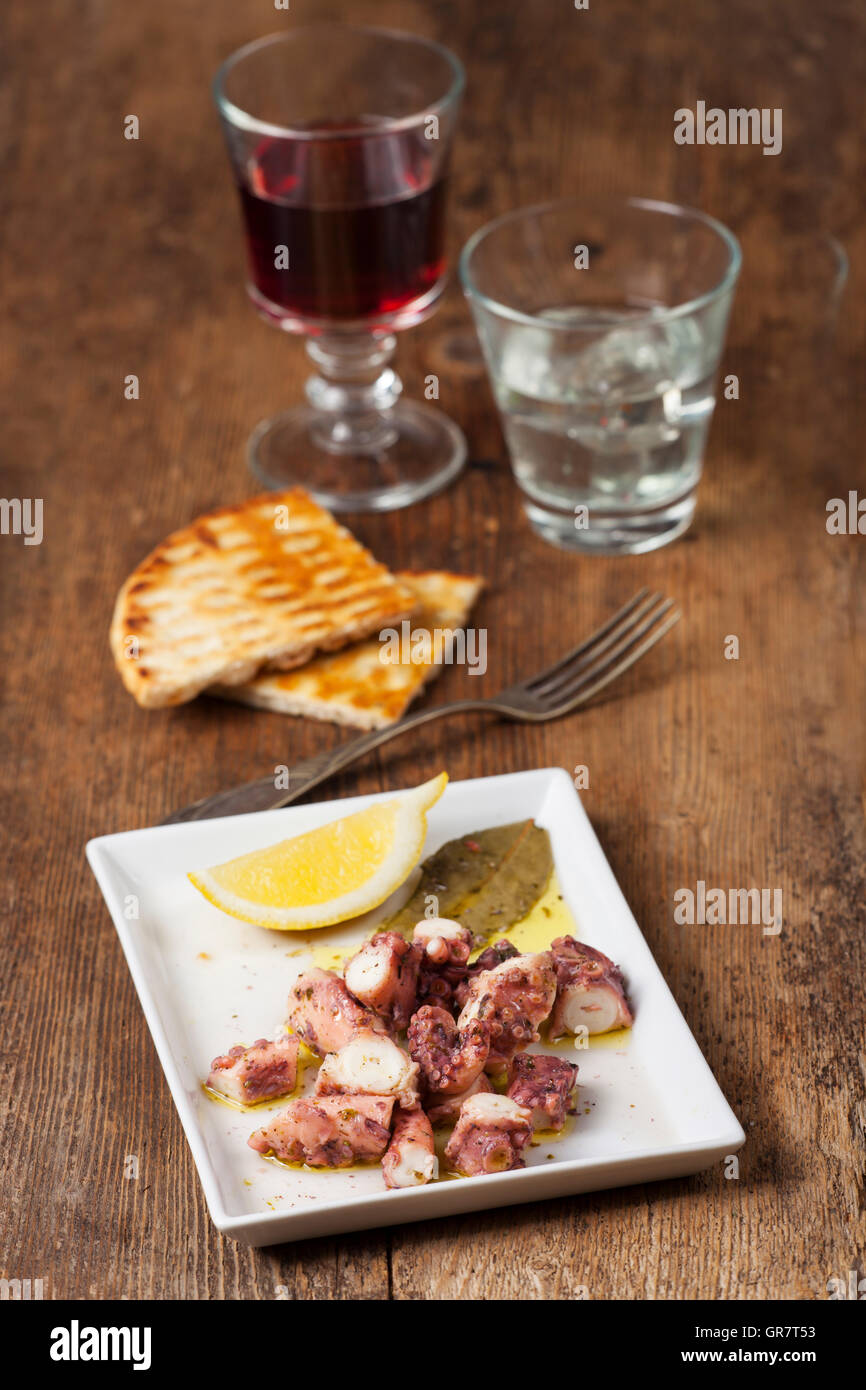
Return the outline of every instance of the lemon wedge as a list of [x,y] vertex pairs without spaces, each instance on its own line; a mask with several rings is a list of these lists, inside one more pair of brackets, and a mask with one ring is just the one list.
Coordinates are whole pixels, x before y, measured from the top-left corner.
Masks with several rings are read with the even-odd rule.
[[444,773],[420,786],[301,835],[210,868],[188,873],[189,880],[209,901],[231,916],[275,930],[306,930],[333,925],[370,910],[385,900],[405,878],[420,858],[426,834],[426,814],[443,793],[449,777]]

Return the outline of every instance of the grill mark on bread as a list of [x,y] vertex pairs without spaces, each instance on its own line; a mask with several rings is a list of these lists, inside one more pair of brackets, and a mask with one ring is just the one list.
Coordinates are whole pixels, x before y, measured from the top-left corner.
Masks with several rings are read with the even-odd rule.
[[[380,660],[380,642],[368,640],[328,655],[319,655],[301,668],[264,669],[247,682],[219,685],[210,692],[220,697],[278,713],[317,718],[344,725],[366,728],[384,727],[400,717],[429,680],[439,672],[444,652],[441,644],[433,645],[429,664],[386,664]],[[472,606],[484,584],[479,576],[433,571],[396,573],[397,580],[415,593],[416,608],[412,628],[454,630],[464,626]],[[372,631],[397,625],[397,621],[377,623]]]
[[[307,662],[317,649],[343,646],[411,615],[415,598],[351,534],[298,488],[282,494],[269,494],[238,506],[220,508],[170,536],[131,575],[118,596],[111,631],[111,648],[125,685],[142,705],[153,707],[185,702],[211,684],[250,678],[256,670],[275,665],[283,669]],[[137,661],[127,655],[125,638],[139,637]],[[285,507],[289,526],[284,530],[275,523]]]

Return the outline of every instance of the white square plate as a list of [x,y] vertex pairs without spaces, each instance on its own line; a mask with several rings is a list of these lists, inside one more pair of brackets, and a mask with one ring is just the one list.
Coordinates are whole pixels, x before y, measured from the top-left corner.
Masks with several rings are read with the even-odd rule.
[[[213,1057],[237,1043],[269,1035],[285,1020],[287,993],[296,976],[312,962],[307,946],[319,937],[269,931],[231,918],[206,902],[185,877],[188,870],[218,862],[332,820],[394,793],[307,805],[251,815],[125,832],[90,841],[86,852],[114,922],[218,1229],[242,1242],[262,1245],[506,1205],[694,1173],[738,1149],[746,1139],[672,997],[602,852],[570,779],[562,769],[544,769],[450,784],[429,815],[424,858],[453,837],[531,817],[549,831],[561,889],[576,922],[578,935],[617,961],[625,973],[637,1020],[626,1041],[607,1046],[603,1037],[573,1055],[579,1066],[578,1117],[561,1138],[529,1149],[526,1169],[396,1191],[385,1190],[379,1167],[326,1173],[289,1169],[265,1160],[245,1144],[249,1133],[266,1122],[268,1110],[245,1113],[212,1102],[200,1088]],[[340,942],[364,936],[390,904],[341,931]]]

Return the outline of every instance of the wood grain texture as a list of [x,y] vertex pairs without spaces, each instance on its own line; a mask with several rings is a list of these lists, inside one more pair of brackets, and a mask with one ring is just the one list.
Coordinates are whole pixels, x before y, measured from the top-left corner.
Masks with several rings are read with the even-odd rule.
[[[864,10],[853,1],[605,2],[578,13],[568,0],[294,0],[290,14],[234,0],[15,4],[4,8],[0,135],[4,430],[3,497],[44,497],[44,543],[0,536],[3,587],[2,852],[0,1277],[44,1278],[47,1297],[401,1299],[738,1298],[823,1298],[828,1278],[866,1269],[863,1090],[865,537],[826,534],[826,499],[866,487],[862,455]],[[586,807],[658,962],[748,1136],[738,1182],[715,1170],[683,1180],[255,1253],[215,1234],[113,930],[82,855],[87,837],[155,821],[179,804],[339,742],[341,731],[205,701],[161,714],[137,710],[112,671],[106,636],[115,592],[126,574],[165,534],[203,510],[251,492],[241,449],[253,422],[298,397],[306,371],[302,348],[257,322],[244,299],[237,213],[207,85],[216,62],[249,37],[322,14],[418,30],[446,40],[465,59],[470,79],[455,158],[452,249],[493,214],[564,192],[626,192],[688,201],[726,219],[742,238],[746,260],[725,365],[740,376],[740,400],[718,404],[696,522],[684,540],[650,557],[579,560],[537,541],[523,519],[465,308],[455,287],[434,319],[400,339],[399,366],[411,394],[430,370],[440,374],[442,404],[468,431],[472,465],[446,495],[404,512],[356,521],[357,535],[392,566],[455,567],[489,576],[477,619],[489,629],[489,689],[550,660],[645,582],[677,596],[686,621],[606,702],[554,727],[433,726],[413,748],[397,745],[332,787],[335,796],[415,782],[446,765],[454,779],[545,765],[590,767]],[[784,108],[784,151],[674,146],[673,110],[702,98],[711,105]],[[696,883],[783,889],[784,933],[773,939],[750,927],[679,927],[673,921],[673,893]],[[833,235],[851,256],[852,277],[832,328]],[[463,693],[468,676],[452,667],[434,688],[436,701]],[[141,140],[123,140],[123,116],[140,116]],[[140,376],[141,400],[123,400],[125,374]],[[726,635],[740,637],[740,660],[723,659]],[[122,1177],[127,1154],[139,1157],[139,1180]]]

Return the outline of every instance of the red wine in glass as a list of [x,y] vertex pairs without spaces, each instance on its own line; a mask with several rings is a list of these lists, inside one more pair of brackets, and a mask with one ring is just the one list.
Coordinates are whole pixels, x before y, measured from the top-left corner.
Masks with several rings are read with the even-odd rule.
[[[444,275],[446,266],[444,248],[446,177],[441,169],[434,177],[432,157],[417,138],[372,139],[367,134],[314,141],[262,140],[246,168],[240,189],[253,287],[277,311],[301,318],[328,321],[366,321],[396,311],[426,295]],[[316,126],[313,131],[327,131],[328,126]]]
[[216,74],[213,88],[243,213],[249,265],[247,292],[260,315],[285,332],[304,336],[315,371],[304,384],[305,400],[259,422],[247,445],[249,464],[259,480],[276,489],[301,485],[322,504],[336,511],[385,511],[430,497],[459,474],[468,452],[461,430],[432,403],[403,398],[400,377],[391,365],[399,332],[424,322],[436,309],[447,282],[445,221],[447,172],[464,82],[460,61],[440,44],[419,36],[352,24],[318,23],[295,26],[251,42],[228,57]]

